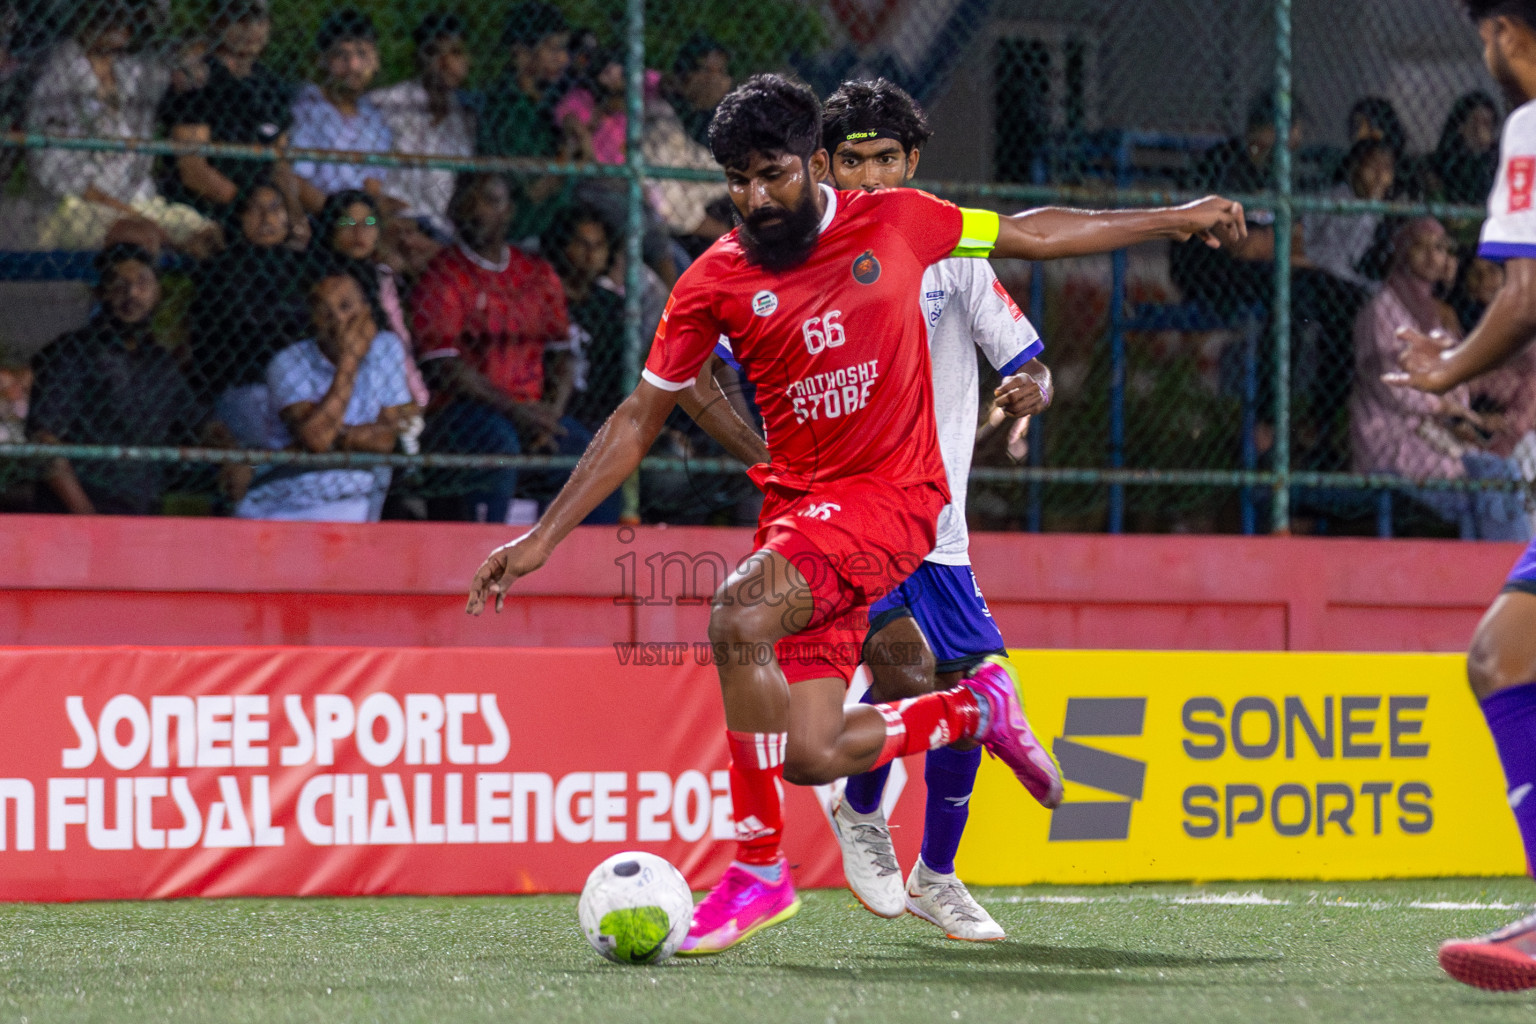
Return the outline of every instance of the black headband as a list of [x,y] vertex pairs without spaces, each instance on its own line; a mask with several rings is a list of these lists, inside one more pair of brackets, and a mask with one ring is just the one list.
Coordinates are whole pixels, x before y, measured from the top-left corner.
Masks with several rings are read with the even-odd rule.
[[859,143],[871,141],[878,139],[888,139],[899,142],[905,151],[905,144],[901,136],[891,129],[880,126],[874,126],[849,131],[835,144],[834,150],[845,142]]

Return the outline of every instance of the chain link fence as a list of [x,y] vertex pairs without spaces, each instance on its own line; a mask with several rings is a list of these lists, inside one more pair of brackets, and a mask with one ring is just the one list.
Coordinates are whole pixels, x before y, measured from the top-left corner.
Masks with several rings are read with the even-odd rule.
[[[711,112],[733,83],[759,70],[791,70],[825,95],[847,78],[887,76],[923,103],[937,133],[923,153],[919,183],[957,201],[1010,212],[1043,202],[1096,207],[1173,202],[1215,191],[1245,201],[1251,237],[1234,252],[1171,244],[1046,265],[997,263],[999,276],[1040,328],[1057,382],[1056,407],[1030,425],[1024,454],[999,431],[980,439],[968,514],[981,529],[1366,533],[1508,538],[1528,533],[1523,487],[1536,473],[1536,399],[1523,360],[1439,401],[1381,386],[1399,324],[1466,332],[1498,286],[1502,270],[1473,256],[1505,111],[1484,74],[1476,35],[1453,0],[930,0],[473,3],[283,0],[10,0],[0,5],[0,153],[6,184],[0,203],[0,452],[0,506],[10,510],[223,514],[269,518],[530,520],[634,381],[672,280],[731,223],[732,212],[704,141]],[[750,523],[756,506],[739,468],[678,412],[636,481],[595,515],[676,522]]]

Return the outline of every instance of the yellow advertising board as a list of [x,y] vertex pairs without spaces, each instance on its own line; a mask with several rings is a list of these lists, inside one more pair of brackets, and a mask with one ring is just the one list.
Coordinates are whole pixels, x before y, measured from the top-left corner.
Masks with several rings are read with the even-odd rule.
[[1526,870],[1496,751],[1465,680],[1463,656],[1371,654],[1019,651],[1012,655],[1026,686],[1026,709],[1037,734],[1051,743],[1066,780],[1064,803],[1052,814],[1032,802],[1000,762],[985,758],[956,870],[972,884],[1097,883],[1169,880],[1317,879],[1518,875]]

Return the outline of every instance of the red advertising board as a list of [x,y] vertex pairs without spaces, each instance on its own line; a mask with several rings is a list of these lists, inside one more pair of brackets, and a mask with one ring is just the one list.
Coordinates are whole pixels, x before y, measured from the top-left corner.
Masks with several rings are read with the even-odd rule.
[[[695,888],[711,884],[732,855],[723,718],[714,669],[689,644],[645,650],[652,665],[623,664],[615,649],[87,648],[0,649],[0,900],[65,900],[257,895],[461,894],[579,891],[591,867],[620,849],[647,849],[677,863]],[[789,786],[787,852],[802,887],[842,885],[838,855],[814,791]],[[913,777],[893,811],[900,856],[911,863],[921,826],[921,782]]]

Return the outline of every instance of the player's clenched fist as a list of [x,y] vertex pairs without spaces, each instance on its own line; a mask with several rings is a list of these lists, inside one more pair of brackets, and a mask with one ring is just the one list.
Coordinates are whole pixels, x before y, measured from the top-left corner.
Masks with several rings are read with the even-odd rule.
[[1050,405],[1053,395],[1053,387],[1048,370],[1038,375],[1022,372],[1006,377],[994,392],[994,408],[1008,417],[1024,417],[1043,412]]
[[530,533],[496,549],[484,560],[472,579],[466,611],[476,616],[483,611],[488,595],[495,594],[495,611],[499,613],[502,609],[505,593],[515,581],[541,567],[548,558],[548,549]]
[[1240,203],[1217,196],[1210,196],[1177,208],[1188,217],[1184,238],[1197,237],[1213,248],[1233,244],[1248,236],[1243,208]]

